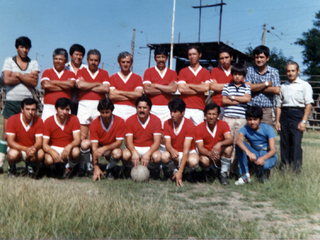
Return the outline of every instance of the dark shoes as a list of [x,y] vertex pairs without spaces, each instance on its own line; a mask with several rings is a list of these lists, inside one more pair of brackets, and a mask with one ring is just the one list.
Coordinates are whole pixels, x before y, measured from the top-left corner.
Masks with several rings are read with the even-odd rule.
[[222,173],[220,177],[220,181],[221,185],[229,185],[229,181],[228,178],[227,173]]

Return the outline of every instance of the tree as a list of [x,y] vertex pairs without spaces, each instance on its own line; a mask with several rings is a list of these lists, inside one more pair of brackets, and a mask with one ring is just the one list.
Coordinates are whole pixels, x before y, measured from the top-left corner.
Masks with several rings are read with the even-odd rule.
[[313,23],[314,27],[308,31],[301,33],[303,37],[298,39],[295,43],[296,44],[301,46],[305,48],[302,52],[303,58],[303,64],[307,66],[306,70],[304,70],[304,74],[309,75],[311,75],[311,79],[310,77],[309,80],[318,81],[320,80],[319,78],[312,77],[312,75],[320,75],[320,11],[316,13],[315,19],[316,19]]
[[[293,60],[293,56],[285,57],[281,49],[279,51],[275,48],[273,48],[270,52],[270,54],[268,64],[269,65],[279,70],[280,80],[287,80],[286,73],[286,63],[291,60]],[[251,56],[254,57],[253,54],[253,49],[252,47],[248,47],[246,50],[246,54]]]

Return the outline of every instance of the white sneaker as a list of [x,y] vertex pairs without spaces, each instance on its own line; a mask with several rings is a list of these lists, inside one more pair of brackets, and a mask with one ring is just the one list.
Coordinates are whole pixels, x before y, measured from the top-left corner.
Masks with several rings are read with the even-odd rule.
[[250,183],[251,181],[250,173],[249,175],[248,173],[244,175],[239,178],[235,183],[235,185],[244,185],[246,183]]

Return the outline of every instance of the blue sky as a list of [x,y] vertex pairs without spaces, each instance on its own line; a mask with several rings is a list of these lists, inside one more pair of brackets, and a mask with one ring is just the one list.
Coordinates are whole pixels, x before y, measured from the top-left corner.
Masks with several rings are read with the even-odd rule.
[[[104,67],[110,75],[120,70],[115,60],[120,51],[131,51],[131,43],[134,27],[136,31],[134,66],[134,71],[142,76],[148,65],[149,50],[145,47],[147,43],[171,43],[171,33],[173,0],[68,0],[49,0],[45,1],[35,0],[0,0],[0,47],[0,64],[2,68],[5,57],[16,55],[14,42],[17,37],[25,35],[32,40],[32,48],[29,54],[30,58],[35,59],[38,52],[38,61],[42,71],[52,67],[52,53],[55,48],[62,47],[68,49],[74,43],[78,43],[84,46],[87,50],[95,48],[101,51]],[[266,34],[266,45],[271,48],[282,49],[285,56],[291,56],[302,66],[302,48],[293,43],[306,31],[312,28],[315,13],[320,10],[320,0],[314,0],[303,1],[299,0],[223,0],[227,4],[223,7],[222,30],[221,41],[225,43],[229,42],[230,46],[244,52],[247,47],[260,45],[263,29],[263,24],[266,23],[270,33]],[[191,7],[199,5],[200,0],[176,0],[176,9],[174,42],[178,42],[178,37],[180,32],[180,42],[196,42],[198,38],[199,10]],[[203,8],[202,13],[201,42],[218,41],[219,8]],[[202,0],[202,5],[220,3],[220,0]]]

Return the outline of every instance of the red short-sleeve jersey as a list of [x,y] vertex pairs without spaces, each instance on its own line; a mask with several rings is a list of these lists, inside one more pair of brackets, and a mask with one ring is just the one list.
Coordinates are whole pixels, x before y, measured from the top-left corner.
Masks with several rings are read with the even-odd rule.
[[34,145],[36,136],[37,137],[42,137],[43,135],[43,123],[42,119],[37,116],[34,116],[33,119],[28,126],[25,126],[22,119],[22,113],[19,113],[14,115],[9,118],[6,127],[6,134],[9,135],[15,135],[15,142],[16,142],[21,145],[26,147],[30,147]]
[[[211,79],[215,79],[219,84],[225,84],[230,83],[233,79],[231,72],[228,76],[227,76],[224,70],[220,67],[215,67],[217,68],[213,68],[211,72]],[[220,106],[224,106],[222,104],[222,100],[221,93],[214,93],[212,96],[212,101],[216,103]]]
[[44,131],[43,138],[50,139],[49,144],[50,145],[64,148],[74,140],[73,137],[73,133],[80,132],[80,123],[76,115],[70,114],[66,120],[65,121],[63,125],[60,125],[56,118],[56,114],[48,118],[44,123]]
[[[47,69],[43,72],[42,76],[41,81],[46,80],[50,81],[53,80],[62,81],[73,80],[77,79],[74,73],[70,71],[65,69],[61,72],[59,73],[53,68],[49,69]],[[66,91],[52,92],[46,89],[44,95],[44,100],[43,100],[45,104],[50,104],[55,105],[56,100],[63,97],[66,98],[71,99],[71,90]]]
[[[132,72],[130,72],[130,73],[125,80],[123,77],[119,74],[121,73],[116,73],[111,76],[109,81],[110,85],[110,89],[115,89],[123,91],[133,91],[139,88],[143,89],[142,88],[142,80],[140,76]],[[127,101],[119,101],[113,100],[113,103],[116,104],[127,105],[131,106],[135,106],[135,100]]]
[[149,147],[154,143],[153,138],[154,135],[161,135],[162,133],[162,126],[161,122],[159,118],[152,114],[150,114],[148,119],[143,125],[138,118],[137,114],[134,114],[127,119],[125,124],[126,130],[125,129],[126,136],[131,135],[133,135],[133,142],[134,146],[141,147]]
[[206,149],[210,151],[211,151],[214,145],[221,141],[225,139],[223,134],[230,133],[230,129],[228,124],[224,121],[220,120],[217,120],[216,124],[213,130],[213,132],[211,132],[207,125],[207,122],[205,121],[201,123],[195,127],[195,141],[196,143],[202,141],[203,141],[204,147]]
[[[155,66],[150,68],[149,68],[145,71],[143,79],[143,84],[156,84],[167,85],[171,83],[172,82],[176,82],[177,80],[177,73],[173,70],[172,70],[167,67],[165,69],[163,73],[161,74],[160,70]],[[167,105],[169,102],[171,98],[171,94],[161,94],[159,95],[148,95],[148,96],[151,100],[153,105]]]
[[[210,75],[209,71],[205,69],[200,66],[196,72],[194,72],[190,66],[180,70],[179,75],[179,80],[178,85],[179,83],[194,84],[199,84],[207,82],[211,81],[210,80]],[[187,95],[181,94],[181,99],[185,100],[186,106],[187,108],[198,109],[203,110],[205,106],[205,97],[204,93],[198,93],[200,94],[192,95]]]
[[168,119],[164,124],[164,137],[167,138],[171,138],[171,144],[173,148],[179,152],[183,152],[184,144],[185,139],[192,139],[192,142],[189,151],[195,149],[195,146],[193,138],[194,138],[194,131],[195,127],[193,123],[190,119],[184,118],[183,119],[177,131],[175,131],[174,123],[172,119]]
[[[83,77],[86,82],[93,83],[97,83],[108,84],[109,82],[109,75],[107,71],[102,69],[98,69],[93,75],[88,68],[83,68],[78,70],[77,74],[77,78]],[[99,100],[106,97],[104,93],[96,93],[90,90],[87,91],[83,90],[79,90],[79,101],[84,100]]]
[[104,146],[109,145],[113,143],[117,140],[123,140],[124,138],[124,129],[125,123],[123,119],[115,115],[113,115],[112,120],[108,128],[105,127],[101,119],[101,117],[98,117],[90,123],[90,138],[91,142],[98,142],[100,146]]

